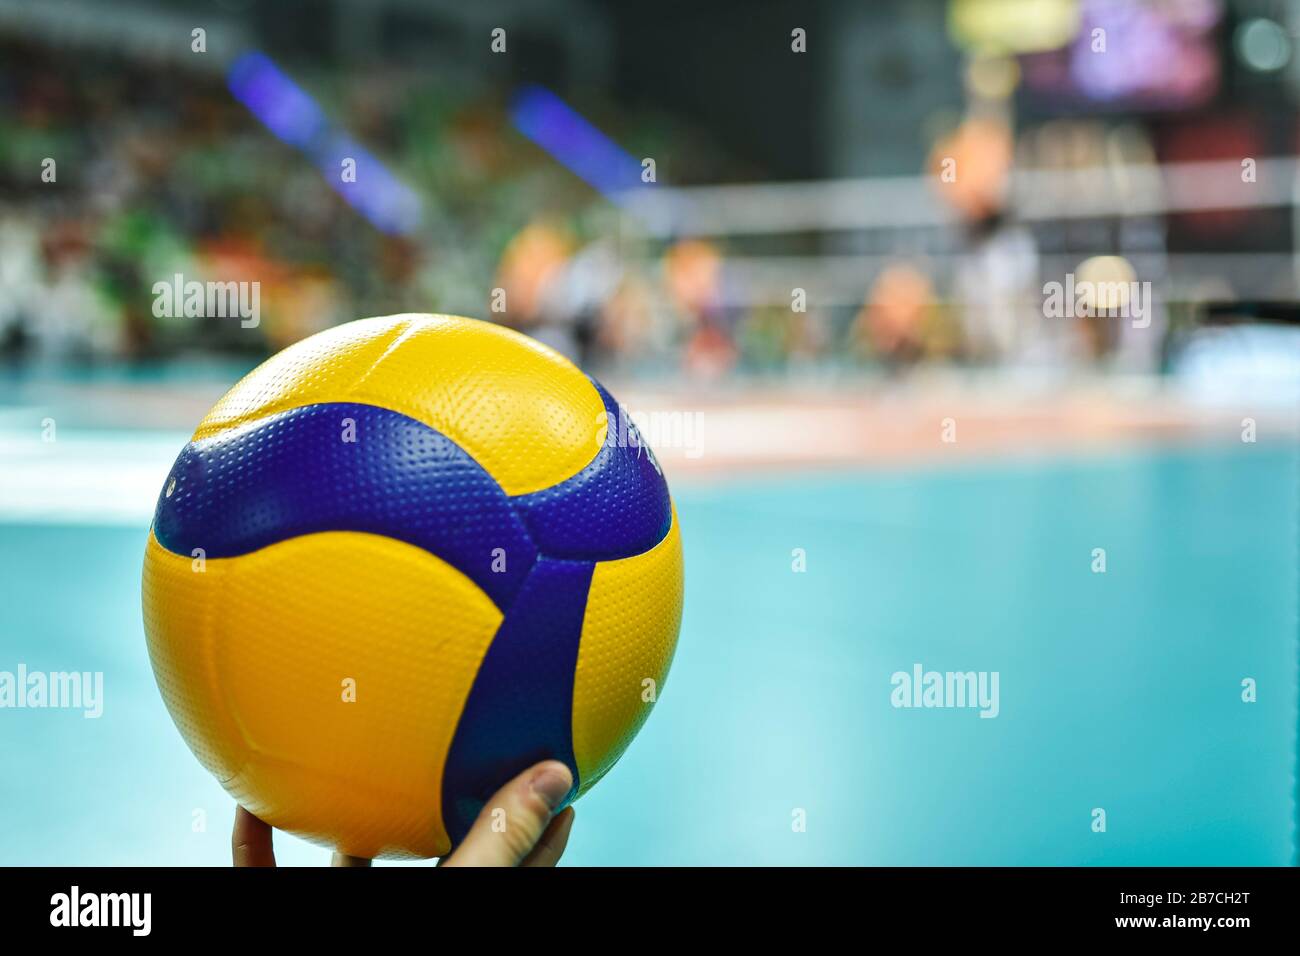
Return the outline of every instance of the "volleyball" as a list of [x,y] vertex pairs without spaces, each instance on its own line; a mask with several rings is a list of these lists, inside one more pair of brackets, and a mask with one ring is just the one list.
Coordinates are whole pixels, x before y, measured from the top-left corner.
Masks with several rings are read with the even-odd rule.
[[659,698],[676,646],[683,600],[683,565],[676,513],[658,461],[610,394],[563,356],[518,332],[459,316],[409,314],[360,320],[327,330],[281,351],[237,383],[204,418],[163,482],[146,548],[141,592],[148,649],[161,695],[187,745],[237,802],[271,825],[354,856],[440,857],[460,840],[495,789],[540,759],[560,759],[575,775],[570,802],[588,791],[619,759]]

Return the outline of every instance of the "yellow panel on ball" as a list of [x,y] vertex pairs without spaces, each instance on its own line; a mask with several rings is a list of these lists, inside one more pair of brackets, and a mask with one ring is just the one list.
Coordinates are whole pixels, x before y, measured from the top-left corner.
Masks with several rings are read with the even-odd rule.
[[236,800],[267,823],[355,856],[438,856],[450,847],[442,822],[440,779],[456,723],[481,661],[503,615],[485,594],[459,571],[423,549],[394,539],[356,532],[327,532],[292,538],[242,556],[207,560],[204,572],[193,572],[191,559],[165,550],[151,538],[145,562],[144,600],[149,649],[163,696],[183,735]]
[[661,692],[675,651],[683,605],[683,559],[675,508],[669,533],[654,548],[637,556],[596,563],[588,596],[576,668],[573,707],[573,748],[581,779],[580,795],[586,792],[617,762],[649,715],[655,697]]
[[357,321],[322,332],[284,350],[250,373],[217,404],[195,432],[194,439],[208,438],[224,430],[277,412],[318,402],[360,402],[389,408],[424,422],[462,446],[511,496],[530,493],[565,481],[591,462],[598,450],[605,406],[592,384],[570,361],[531,339],[497,325],[460,317],[426,314],[403,314]]
[[222,781],[232,778],[245,761],[246,750],[237,727],[224,704],[213,661],[214,648],[220,640],[221,606],[224,599],[222,580],[228,562],[206,560],[166,551],[151,532],[147,540],[142,577],[142,610],[147,646],[161,695],[185,741],[207,770]]

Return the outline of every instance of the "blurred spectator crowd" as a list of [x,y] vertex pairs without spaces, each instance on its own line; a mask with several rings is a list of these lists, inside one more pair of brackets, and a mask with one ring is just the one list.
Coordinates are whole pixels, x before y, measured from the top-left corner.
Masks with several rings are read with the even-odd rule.
[[[1038,253],[1032,233],[1003,220],[1000,189],[1016,148],[1008,126],[976,121],[937,137],[935,157],[959,156],[967,173],[947,198],[958,211],[956,295],[939,295],[923,255],[900,259],[865,281],[859,300],[792,308],[790,302],[729,297],[724,275],[727,241],[683,236],[625,249],[605,200],[511,128],[502,96],[445,85],[397,69],[344,82],[328,75],[304,78],[334,118],[418,192],[424,204],[421,227],[411,235],[385,234],[360,217],[301,155],[271,134],[230,94],[223,75],[101,54],[55,55],[43,47],[9,40],[0,45],[0,358],[114,360],[201,354],[264,354],[326,327],[365,315],[407,311],[459,313],[501,321],[529,332],[592,366],[687,372],[699,376],[866,364],[894,367],[925,361],[1000,361],[1026,353],[1025,335],[1042,325]],[[179,274],[189,279],[260,283],[261,318],[255,329],[215,316],[157,317],[153,285]],[[1060,352],[1089,360],[1103,357],[1112,346],[1082,325]]]

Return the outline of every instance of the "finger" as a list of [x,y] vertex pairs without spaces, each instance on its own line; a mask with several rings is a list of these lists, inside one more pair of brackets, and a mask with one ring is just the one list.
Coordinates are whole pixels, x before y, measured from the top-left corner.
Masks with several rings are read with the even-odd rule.
[[237,867],[275,867],[275,861],[272,837],[272,828],[241,806],[237,806],[232,837],[232,847],[233,865]]
[[352,856],[335,851],[332,856],[331,867],[370,867],[372,863],[371,859],[357,856]]
[[563,802],[573,784],[572,774],[565,765],[557,761],[546,761],[529,769],[507,784],[488,801],[459,847],[444,863],[448,866],[517,866],[532,852],[544,835],[556,808]]
[[552,820],[536,847],[522,863],[522,867],[555,867],[564,851],[568,841],[575,815],[573,808],[569,806]]

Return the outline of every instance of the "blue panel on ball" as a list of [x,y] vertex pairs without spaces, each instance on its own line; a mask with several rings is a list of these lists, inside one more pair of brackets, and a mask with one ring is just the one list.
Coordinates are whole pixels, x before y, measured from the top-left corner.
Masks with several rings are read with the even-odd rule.
[[671,526],[671,503],[667,485],[652,452],[630,420],[605,389],[593,381],[605,404],[607,423],[606,440],[591,463],[573,477],[554,486],[512,499],[525,518],[530,534],[542,553],[552,556],[597,561],[626,557],[647,551],[662,540]]
[[542,759],[563,761],[573,773],[575,794],[580,781],[572,744],[572,702],[579,643],[594,563],[541,558],[528,576],[485,655],[467,699],[444,765],[442,791],[443,822],[454,846],[462,840],[488,798],[507,781]]
[[455,442],[421,422],[386,408],[356,403],[324,403],[288,410],[187,446],[174,465],[158,501],[154,521],[155,538],[167,549],[186,556],[201,547],[209,558],[237,556],[295,536],[328,531],[356,531],[388,536],[428,550],[470,577],[502,610],[509,606],[538,554],[509,498],[490,475]]

